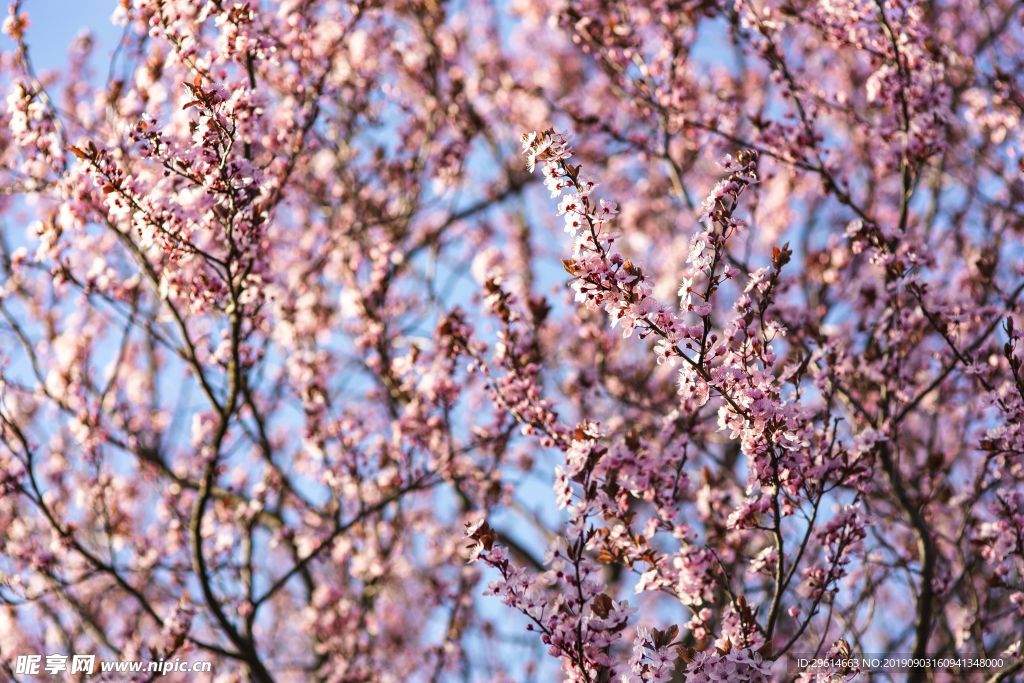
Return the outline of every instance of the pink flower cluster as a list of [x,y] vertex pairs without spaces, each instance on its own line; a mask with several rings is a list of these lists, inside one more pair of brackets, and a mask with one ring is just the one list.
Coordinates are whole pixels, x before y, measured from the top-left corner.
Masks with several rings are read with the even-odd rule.
[[[41,69],[39,45],[56,35],[30,2],[9,1],[0,46],[0,604],[0,670],[11,671],[16,653],[74,651],[114,658],[210,659],[223,682],[546,680],[559,674],[572,681],[849,680],[868,674],[852,666],[794,667],[797,653],[842,659],[862,649],[924,658],[1001,654],[1003,667],[985,674],[1010,681],[1024,670],[1019,628],[1024,609],[1024,358],[1021,345],[1024,235],[1024,39],[1018,2],[867,0],[700,2],[673,0],[351,0],[124,0],[111,9],[118,42],[84,32],[69,42],[62,66]],[[940,674],[914,666],[906,679],[922,683]]]

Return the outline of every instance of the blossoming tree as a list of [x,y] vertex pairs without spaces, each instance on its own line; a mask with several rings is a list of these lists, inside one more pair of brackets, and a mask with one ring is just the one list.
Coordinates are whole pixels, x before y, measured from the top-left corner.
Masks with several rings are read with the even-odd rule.
[[[6,94],[0,137],[0,670],[16,681],[15,657],[33,653],[92,653],[108,659],[212,659],[217,681],[571,680],[580,682],[846,680],[863,677],[851,653],[905,656],[908,681],[1018,676],[1024,605],[1024,395],[1021,295],[1024,290],[1024,29],[1019,2],[872,0],[507,0],[122,0],[112,9],[122,37],[115,47],[81,35],[58,73],[38,72],[31,46],[47,39],[20,1],[9,6],[0,74]],[[928,663],[932,657],[989,659],[972,670]],[[798,662],[828,655],[833,663],[811,668]]]

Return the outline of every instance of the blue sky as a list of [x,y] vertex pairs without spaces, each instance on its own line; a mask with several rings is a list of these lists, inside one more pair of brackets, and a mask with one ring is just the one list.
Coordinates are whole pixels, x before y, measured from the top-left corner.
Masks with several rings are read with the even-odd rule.
[[[27,35],[33,61],[37,69],[46,70],[58,68],[66,62],[68,46],[76,35],[86,28],[93,32],[98,44],[97,56],[107,62],[120,36],[120,27],[113,25],[109,19],[117,4],[111,0],[78,0],[71,2],[60,0],[23,0],[23,11],[27,12],[31,22]],[[5,36],[0,36],[0,49],[6,51],[12,48],[12,42]]]

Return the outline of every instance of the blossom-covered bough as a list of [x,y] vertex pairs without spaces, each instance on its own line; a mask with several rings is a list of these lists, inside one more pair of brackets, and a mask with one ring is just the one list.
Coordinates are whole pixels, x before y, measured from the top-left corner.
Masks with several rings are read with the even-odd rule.
[[34,66],[46,29],[29,0],[10,4],[0,45],[0,594],[0,678],[16,680],[19,654],[95,654],[105,659],[212,660],[217,681],[675,681],[872,680],[855,656],[904,659],[907,680],[1014,680],[1024,669],[1024,343],[1023,12],[1019,2],[580,0],[539,1],[125,0],[115,3],[116,45],[83,33],[55,73]]

